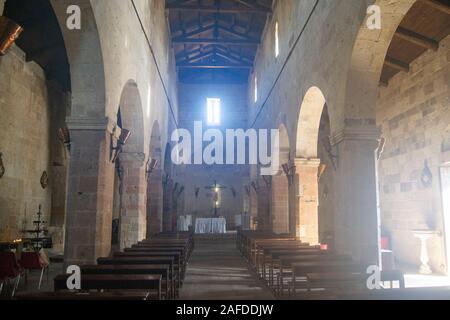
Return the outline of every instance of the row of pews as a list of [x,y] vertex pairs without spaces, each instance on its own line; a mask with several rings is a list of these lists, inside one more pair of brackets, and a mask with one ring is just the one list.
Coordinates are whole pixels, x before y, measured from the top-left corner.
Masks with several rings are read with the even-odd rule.
[[[381,271],[379,282],[371,279],[367,271],[370,266],[353,260],[351,256],[336,253],[330,250],[324,250],[319,246],[315,246],[304,243],[289,235],[279,235],[264,231],[238,231],[236,246],[248,262],[249,266],[257,275],[272,291],[278,299],[303,299],[307,300],[330,299],[358,300],[365,299],[371,300],[410,299],[450,299],[450,288],[446,287],[438,288],[424,288],[406,289],[403,273],[397,270],[387,271]],[[379,285],[378,290],[369,287],[368,284]]]
[[125,249],[121,252],[115,252],[109,257],[102,257],[97,259],[97,265],[80,265],[81,275],[81,290],[68,290],[67,284],[70,280],[71,274],[62,274],[55,277],[54,282],[54,292],[30,293],[20,294],[15,297],[19,300],[163,300],[177,299],[184,279],[187,264],[194,248],[193,233],[187,232],[179,233],[162,233],[150,239],[144,240]]

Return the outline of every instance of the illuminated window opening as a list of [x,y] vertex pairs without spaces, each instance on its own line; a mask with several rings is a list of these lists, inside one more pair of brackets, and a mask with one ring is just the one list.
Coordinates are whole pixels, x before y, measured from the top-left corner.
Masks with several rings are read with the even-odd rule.
[[275,24],[275,57],[278,57],[279,55],[279,25],[277,21]]
[[211,126],[221,125],[221,100],[218,98],[207,98],[207,124]]
[[258,100],[258,79],[256,75],[254,78],[254,102],[256,103]]

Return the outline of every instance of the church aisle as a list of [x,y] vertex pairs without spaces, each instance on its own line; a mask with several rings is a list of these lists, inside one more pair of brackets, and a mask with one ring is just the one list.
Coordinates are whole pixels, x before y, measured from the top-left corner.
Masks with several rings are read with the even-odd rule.
[[185,281],[180,293],[180,300],[273,300],[274,298],[270,291],[261,284],[255,276],[251,274],[244,259],[237,250],[235,246],[235,237],[223,239],[195,239],[195,249],[192,255],[187,269]]

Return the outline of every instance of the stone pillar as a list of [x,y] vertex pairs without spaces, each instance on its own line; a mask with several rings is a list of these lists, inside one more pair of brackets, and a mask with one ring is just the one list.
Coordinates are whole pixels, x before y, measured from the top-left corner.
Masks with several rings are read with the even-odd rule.
[[279,234],[285,234],[289,233],[289,185],[287,177],[283,173],[283,175],[272,176],[271,181],[271,203],[272,227],[273,232]]
[[173,184],[172,179],[167,179],[165,186],[163,186],[163,210],[164,220],[163,231],[175,231],[176,229],[176,225],[174,225],[174,221],[172,213],[172,192]]
[[334,224],[335,228],[335,242],[336,250],[340,253],[351,254],[356,261],[379,264],[379,221],[377,207],[376,191],[375,152],[378,145],[379,131],[375,129],[356,129],[351,130],[347,129],[332,138],[332,143],[338,157],[337,162],[337,173],[334,186],[335,202]]
[[297,201],[297,208],[295,218],[295,233],[297,238],[312,245],[316,245],[319,243],[318,216],[318,168],[320,164],[320,159],[303,159],[295,158],[296,173],[294,177],[294,181]]
[[146,237],[146,204],[145,206],[146,196],[145,165],[145,154],[141,153],[121,153],[119,157],[122,179],[122,197],[121,204],[120,231],[119,235],[120,239],[120,249],[128,247],[142,240]]
[[265,185],[264,182],[259,182],[260,186],[257,193],[257,211],[258,219],[257,230],[272,230],[272,218],[270,212],[270,199],[271,195],[270,188]]
[[150,238],[152,234],[160,233],[163,229],[163,192],[162,177],[162,173],[161,169],[155,169],[151,174],[148,180],[147,195],[147,238]]
[[98,257],[110,255],[111,246],[112,212],[114,181],[114,165],[110,160],[110,134],[106,129],[106,123],[94,125],[73,124],[69,122],[69,126],[71,138],[71,152],[68,179],[66,228],[65,241],[65,265],[77,265],[89,263],[95,263]]
[[257,221],[258,217],[258,196],[256,192],[253,188],[254,187],[249,186],[250,190],[249,202],[250,228],[251,230],[255,230],[257,225],[255,222]]
[[0,0],[0,15],[2,15],[4,10],[4,3],[7,1],[5,0]]

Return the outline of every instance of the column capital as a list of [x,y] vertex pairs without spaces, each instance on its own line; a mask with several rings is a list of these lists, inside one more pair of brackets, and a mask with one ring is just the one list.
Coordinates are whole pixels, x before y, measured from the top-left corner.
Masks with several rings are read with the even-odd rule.
[[294,161],[296,167],[312,167],[316,168],[320,166],[321,160],[316,158],[314,159],[299,158],[295,158]]
[[100,131],[105,130],[112,133],[116,124],[107,117],[84,117],[70,116],[66,118],[67,126],[69,130],[85,130]]
[[355,128],[347,127],[334,133],[330,138],[330,142],[332,145],[336,145],[340,143],[345,140],[369,141],[376,141],[380,138],[381,134],[381,129],[374,127],[361,127]]
[[121,162],[135,162],[140,164],[140,166],[143,166],[145,161],[146,156],[145,153],[129,152],[122,152],[121,154],[120,152],[119,158]]

